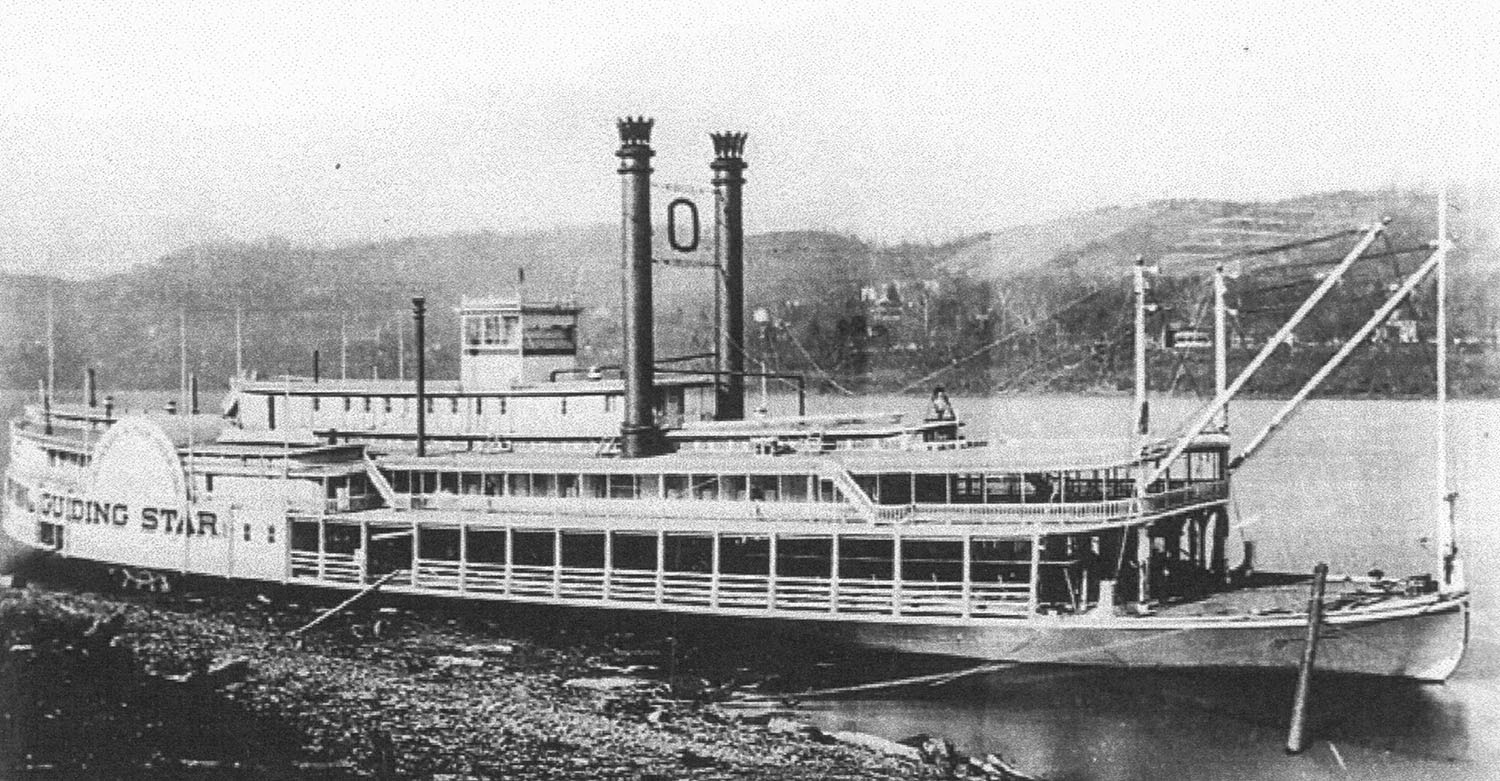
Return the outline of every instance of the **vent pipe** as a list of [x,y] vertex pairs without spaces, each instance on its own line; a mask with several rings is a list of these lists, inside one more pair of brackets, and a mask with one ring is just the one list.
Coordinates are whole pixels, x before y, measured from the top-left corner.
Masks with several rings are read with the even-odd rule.
[[412,301],[417,365],[416,369],[417,437],[417,456],[426,456],[426,414],[427,408],[425,354],[425,297],[414,297]]
[[97,406],[96,385],[96,373],[94,368],[87,368],[85,371],[85,395],[87,406],[92,409]]
[[711,164],[716,204],[716,220],[723,240],[719,248],[717,287],[721,321],[717,341],[717,369],[722,380],[716,402],[716,417],[721,420],[744,419],[744,383],[745,361],[744,338],[744,287],[742,201],[745,163],[742,158],[746,134],[742,132],[710,133],[716,157]]
[[621,425],[621,456],[629,458],[647,456],[655,452],[658,435],[653,412],[654,384],[653,306],[652,301],[652,235],[650,213],[650,161],[654,154],[649,144],[653,120],[643,117],[627,117],[616,122],[621,144],[616,156],[621,160],[618,172],[622,178],[622,293],[624,337],[624,419]]

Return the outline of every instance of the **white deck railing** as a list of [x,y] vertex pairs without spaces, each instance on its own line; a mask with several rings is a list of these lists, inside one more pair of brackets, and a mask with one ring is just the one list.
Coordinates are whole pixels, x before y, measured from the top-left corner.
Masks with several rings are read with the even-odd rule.
[[[549,598],[584,604],[605,602],[626,605],[752,610],[839,615],[973,617],[1024,616],[1030,605],[1030,585],[1025,583],[976,583],[796,576],[778,576],[526,565],[417,558],[410,576],[392,584],[434,593],[471,594],[480,597]],[[313,551],[291,552],[291,578],[296,581],[354,585],[373,581],[377,574],[365,571],[356,555]]]

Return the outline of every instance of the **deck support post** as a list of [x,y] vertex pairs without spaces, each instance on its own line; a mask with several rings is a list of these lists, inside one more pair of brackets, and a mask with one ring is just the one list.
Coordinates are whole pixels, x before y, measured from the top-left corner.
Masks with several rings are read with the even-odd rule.
[[611,592],[613,568],[613,531],[604,530],[602,599],[608,601],[611,597]]
[[461,593],[467,590],[468,532],[467,523],[460,523],[458,530],[459,534],[458,587]]
[[504,593],[508,596],[512,595],[513,584],[514,540],[513,527],[507,526],[505,530],[504,577]]
[[658,529],[656,536],[656,562],[655,585],[655,601],[658,606],[664,603],[665,556],[665,531]]
[[840,569],[839,565],[840,553],[839,535],[835,532],[831,537],[829,592],[829,612],[838,613],[839,603]]
[[1034,616],[1037,612],[1039,607],[1039,581],[1041,557],[1041,535],[1033,534],[1031,538],[1029,585],[1028,600],[1028,613]]
[[902,565],[902,544],[899,531],[892,536],[892,614],[900,617],[902,609],[902,580],[903,576]]
[[561,598],[562,556],[562,530],[559,528],[554,530],[553,551],[554,558],[552,578],[553,582],[553,598]]
[[318,533],[317,550],[318,554],[317,577],[320,581],[326,579],[326,520],[320,516],[317,523]]
[[971,532],[966,531],[962,537],[961,586],[962,615],[965,619],[972,617],[972,578],[971,574],[972,564],[972,547],[973,541]]
[[776,595],[778,564],[778,536],[773,532],[768,535],[768,562],[767,585],[767,610],[774,610],[776,606]]
[[411,544],[411,549],[410,554],[411,558],[410,585],[415,587],[420,585],[419,564],[420,540],[419,524],[414,520],[412,521]]
[[360,574],[360,582],[362,585],[367,583],[370,575],[369,571],[370,557],[370,534],[368,521],[362,521],[360,525],[361,546],[359,558]]
[[715,609],[719,608],[721,577],[721,553],[722,533],[716,530],[712,535],[712,543],[710,567],[710,606]]
[[1316,565],[1311,597],[1309,601],[1306,640],[1301,661],[1286,747],[1287,754],[1299,754],[1305,749],[1306,713],[1311,674],[1314,667],[1322,617],[1323,601],[1328,565],[1321,562]]

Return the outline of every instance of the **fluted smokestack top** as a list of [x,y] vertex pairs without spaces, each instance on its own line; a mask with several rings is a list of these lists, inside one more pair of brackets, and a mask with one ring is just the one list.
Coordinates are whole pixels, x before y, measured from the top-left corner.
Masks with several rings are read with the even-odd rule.
[[744,145],[748,133],[724,131],[716,133],[709,133],[714,146],[716,160],[738,160],[742,157]]
[[649,145],[652,128],[655,120],[644,116],[634,117],[627,117],[617,120],[617,127],[622,145]]

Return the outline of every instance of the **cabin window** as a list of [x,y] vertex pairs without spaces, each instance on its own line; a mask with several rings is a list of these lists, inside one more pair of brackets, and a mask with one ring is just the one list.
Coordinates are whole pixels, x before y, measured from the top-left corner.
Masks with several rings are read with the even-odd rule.
[[488,474],[484,476],[484,494],[491,496],[497,496],[503,494],[503,484],[504,476],[500,474]]
[[870,497],[878,502],[878,478],[873,475],[853,475],[856,485]]
[[889,537],[879,538],[869,538],[841,536],[839,541],[840,545],[838,573],[840,578],[852,580],[873,580],[890,581],[893,576],[893,539]]
[[388,397],[383,397],[383,406],[384,412],[388,414],[393,411],[393,407],[392,398],[387,396]]
[[912,475],[908,473],[884,473],[878,476],[879,497],[876,502],[883,504],[905,505],[911,503],[912,497]]
[[939,475],[919,474],[914,476],[914,493],[911,501],[919,503],[944,503],[948,502],[947,491],[947,475]]
[[362,547],[361,530],[358,525],[329,523],[324,528],[324,550],[329,553],[344,555],[352,555]]
[[689,489],[690,484],[688,475],[676,474],[666,474],[664,478],[665,497],[671,499],[682,499],[687,498],[691,495]]
[[597,474],[582,474],[580,478],[580,496],[587,498],[603,498],[608,496],[605,475]]
[[252,525],[247,523],[243,525],[243,538],[244,542],[251,542],[252,536]]
[[426,412],[430,414],[435,413],[435,400],[431,397],[427,397],[426,402]]
[[637,495],[640,497],[656,498],[662,496],[662,476],[654,474],[637,475]]
[[425,494],[433,494],[437,493],[438,485],[438,473],[429,471],[414,473],[420,481],[418,493]]
[[664,559],[663,568],[670,572],[695,573],[706,574],[711,572],[714,537],[703,535],[679,534],[665,534],[664,539]]
[[1216,480],[1223,479],[1221,454],[1215,450],[1208,452],[1197,452],[1189,454],[1191,476],[1191,480]]
[[809,476],[805,475],[780,475],[778,479],[778,493],[781,501],[800,502],[807,502],[809,498],[808,493]]
[[466,551],[468,562],[482,564],[503,565],[505,561],[506,547],[506,534],[502,531],[483,530],[470,528],[466,531],[467,539]]
[[963,579],[963,541],[904,539],[901,541],[902,577],[905,581],[923,582],[958,583]]
[[777,501],[779,496],[777,475],[751,475],[749,481],[748,498],[752,501]]
[[557,475],[549,473],[533,474],[531,481],[532,495],[548,497],[554,497],[558,496],[557,489]]
[[476,495],[481,493],[482,476],[477,473],[463,473],[461,477],[461,493],[468,495]]
[[561,533],[562,567],[602,569],[604,565],[604,532],[575,532],[565,531]]
[[456,396],[450,399],[450,412],[455,415],[459,413],[459,407],[460,403],[459,398]]
[[512,496],[530,496],[530,482],[528,473],[511,473],[506,476],[507,486],[507,493]]
[[515,530],[512,537],[512,564],[523,566],[554,566],[555,543],[554,533],[549,531],[529,531]]
[[780,537],[778,541],[776,563],[776,575],[780,577],[802,577],[829,578],[831,572],[832,542],[830,537]]
[[636,484],[634,475],[611,474],[607,476],[608,482],[608,497],[619,499],[632,499],[638,497],[638,488]]
[[474,397],[474,413],[477,417],[483,415],[482,398],[478,397]]
[[975,583],[1028,583],[1030,578],[1030,567],[1031,543],[1025,540],[992,540],[976,539],[971,542],[970,580]]
[[422,527],[418,536],[418,557],[422,559],[449,561],[455,561],[459,560],[460,544],[460,533],[457,528],[427,527]]
[[[292,549],[300,551],[316,551],[319,547],[319,527],[316,522],[306,521],[293,521],[291,525],[291,537]],[[267,525],[268,542],[274,541],[274,525]]]
[[615,532],[612,541],[612,565],[615,569],[637,571],[655,571],[657,567],[657,536],[653,534]]
[[204,490],[210,493],[214,491],[214,474],[204,474]]
[[612,397],[609,395],[604,395],[603,398],[603,410],[607,412],[611,411],[612,407]]
[[717,475],[699,474],[692,474],[690,478],[690,496],[695,499],[702,500],[715,500],[719,499],[718,480]]
[[723,475],[720,479],[720,498],[735,501],[744,501],[747,497],[747,479],[745,475]]
[[276,529],[275,525],[267,525],[267,544],[273,544],[276,542]]
[[818,501],[828,503],[835,503],[842,500],[842,495],[831,479],[818,478]]
[[557,476],[559,496],[568,497],[575,497],[579,495],[579,476],[571,474],[561,474]]
[[720,549],[720,573],[727,575],[741,575],[765,577],[769,569],[769,538],[752,536],[722,536],[719,541]]
[[315,396],[311,397],[312,409],[317,412],[320,408],[320,404],[321,400],[319,396]]
[[440,475],[440,492],[447,494],[459,494],[459,477],[458,473],[448,472],[442,472]]
[[363,399],[363,412],[368,413],[372,411],[372,398],[366,395]]
[[560,415],[567,415],[568,403],[568,399],[565,397],[560,399]]
[[504,396],[499,399],[499,414],[504,415],[507,411],[507,400]]
[[403,471],[400,470],[389,473],[390,481],[392,485],[392,489],[397,493],[411,493],[411,472]]
[[350,412],[352,409],[352,397],[345,396],[343,400],[343,406],[345,412]]

